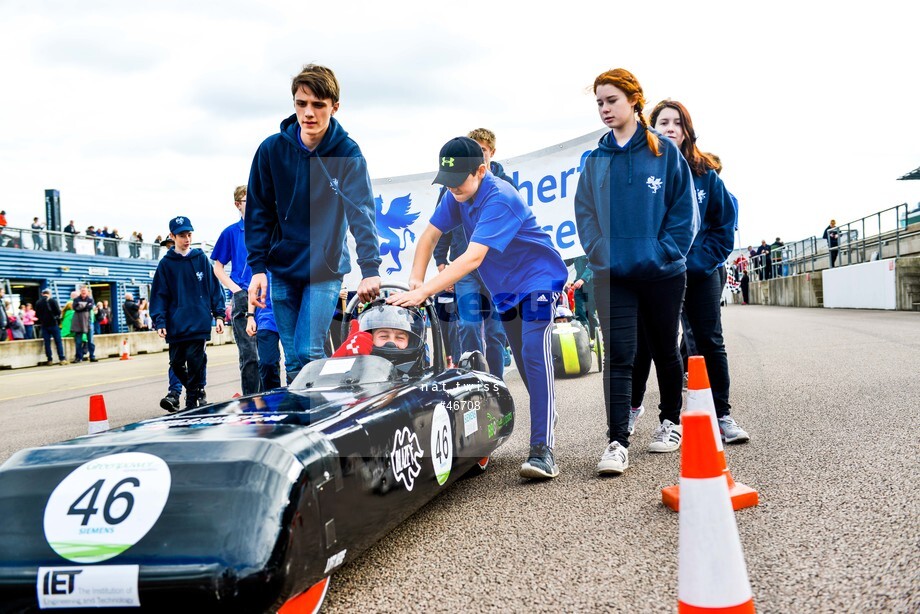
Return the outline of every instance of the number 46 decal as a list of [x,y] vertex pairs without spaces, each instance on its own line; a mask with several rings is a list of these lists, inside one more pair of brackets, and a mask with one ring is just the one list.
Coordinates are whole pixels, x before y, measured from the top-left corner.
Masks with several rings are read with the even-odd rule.
[[432,456],[432,463],[436,479],[439,485],[444,485],[449,477],[452,466],[453,452],[453,437],[450,416],[442,402],[435,407],[432,418],[431,446]]
[[133,452],[107,456],[90,461],[75,469],[61,481],[51,494],[45,507],[44,526],[45,537],[52,549],[65,559],[81,563],[95,563],[113,558],[139,542],[156,523],[167,502],[171,485],[171,475],[168,465],[160,458],[151,454]]
[[[138,478],[130,477],[123,479],[116,484],[108,494],[104,503],[102,512],[106,523],[113,525],[121,523],[129,516],[134,505],[134,496],[129,492],[118,492],[122,486],[129,485],[136,488],[141,486]],[[67,515],[84,516],[80,526],[86,526],[89,522],[90,518],[98,512],[96,501],[105,482],[104,478],[96,481],[93,485],[77,498],[68,510]],[[113,513],[114,503],[123,501],[123,509],[117,517]],[[87,507],[81,509],[76,506],[89,496],[89,501]]]

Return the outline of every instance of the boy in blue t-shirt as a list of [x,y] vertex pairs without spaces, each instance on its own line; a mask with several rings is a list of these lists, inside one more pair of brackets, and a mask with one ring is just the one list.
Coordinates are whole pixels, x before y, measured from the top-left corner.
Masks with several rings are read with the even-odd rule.
[[[456,137],[443,146],[439,156],[439,171],[433,183],[444,184],[447,190],[417,243],[408,292],[388,297],[388,303],[404,306],[417,306],[476,269],[496,304],[522,379],[530,395],[531,435],[529,456],[520,469],[520,476],[530,478],[555,478],[559,472],[553,455],[555,415],[554,381],[551,357],[551,330],[556,299],[567,277],[567,269],[547,234],[539,226],[532,212],[512,185],[496,177],[486,168],[480,144],[468,137]],[[441,234],[459,226],[463,227],[470,241],[466,252],[430,280],[424,281],[425,271]]]
[[[242,395],[257,394],[261,389],[258,351],[256,341],[246,334],[247,320],[246,314],[249,310],[248,290],[252,277],[252,271],[247,262],[248,254],[245,242],[245,226],[244,221],[247,199],[247,186],[243,185],[234,189],[234,204],[242,218],[222,231],[210,255],[215,275],[232,294],[230,320],[238,353],[241,378]],[[230,271],[225,270],[229,263]]]

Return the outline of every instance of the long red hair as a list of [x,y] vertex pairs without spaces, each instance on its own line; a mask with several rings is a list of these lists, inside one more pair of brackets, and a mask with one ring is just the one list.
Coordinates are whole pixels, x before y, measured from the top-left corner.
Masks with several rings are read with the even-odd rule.
[[714,159],[712,154],[701,151],[696,144],[697,138],[689,112],[683,104],[677,101],[666,99],[658,103],[654,108],[650,116],[652,126],[656,125],[658,116],[666,107],[678,112],[684,135],[684,139],[680,147],[681,152],[688,163],[693,173],[697,176],[705,175],[710,170],[721,171],[721,165]]
[[[638,117],[638,121],[647,129],[649,126],[643,113],[643,109],[646,103],[642,88],[635,76],[627,70],[622,68],[616,68],[604,72],[595,79],[593,88],[595,92],[600,85],[611,85],[625,93],[629,100],[633,101],[633,108]],[[649,147],[655,156],[660,156],[658,137],[649,130],[647,130],[646,135]]]

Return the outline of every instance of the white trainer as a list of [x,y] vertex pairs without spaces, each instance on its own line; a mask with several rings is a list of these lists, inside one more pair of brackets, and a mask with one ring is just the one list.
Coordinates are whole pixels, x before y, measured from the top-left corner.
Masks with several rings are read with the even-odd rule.
[[641,405],[637,408],[630,408],[629,414],[628,431],[631,436],[634,433],[636,420],[643,415],[645,411],[644,405]]
[[748,433],[736,423],[734,419],[729,414],[718,419],[718,423],[723,441],[727,443],[741,443],[749,441],[750,437]]
[[666,419],[659,425],[654,434],[648,449],[649,452],[664,453],[677,451],[680,447],[682,432],[682,427]]
[[597,466],[597,472],[602,475],[607,474],[620,475],[629,467],[628,458],[628,450],[620,445],[619,442],[611,442],[605,450]]

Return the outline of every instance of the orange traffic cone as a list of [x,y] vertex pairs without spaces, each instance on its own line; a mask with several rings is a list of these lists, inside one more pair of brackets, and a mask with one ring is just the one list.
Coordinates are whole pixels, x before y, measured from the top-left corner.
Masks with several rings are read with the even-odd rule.
[[128,342],[127,338],[124,338],[121,345],[121,355],[120,360],[128,360],[130,359]]
[[680,484],[683,500],[679,516],[678,613],[718,612],[723,613],[754,613],[755,609],[742,548],[734,515],[710,423],[709,414],[701,411],[689,411],[682,416],[683,433]]
[[[732,506],[736,510],[757,505],[759,501],[759,496],[757,491],[742,483],[734,481],[726,463],[725,456],[704,358],[700,356],[691,356],[689,360],[689,376],[687,406],[687,412],[696,411],[706,412],[710,416],[711,426],[715,440],[719,460],[723,473],[727,480]],[[662,489],[662,502],[674,511],[679,511],[679,485],[674,485]]]
[[90,435],[106,431],[109,429],[104,399],[103,395],[94,395],[90,396],[89,413],[88,434]]

